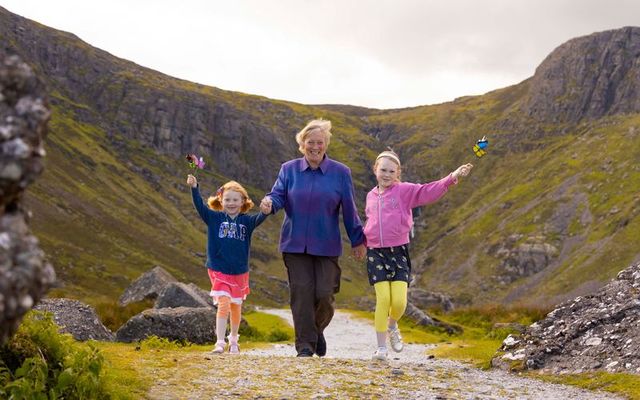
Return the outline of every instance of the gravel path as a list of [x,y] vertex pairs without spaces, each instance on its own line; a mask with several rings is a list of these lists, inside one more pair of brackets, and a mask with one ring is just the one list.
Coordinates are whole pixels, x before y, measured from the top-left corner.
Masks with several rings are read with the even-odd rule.
[[[176,356],[174,369],[158,369],[156,383],[147,396],[152,399],[325,399],[562,399],[583,400],[616,399],[620,398],[608,393],[594,392],[522,377],[499,370],[483,371],[458,362],[443,359],[429,358],[425,353],[431,345],[406,345],[402,353],[392,353],[389,362],[371,361],[375,337],[371,321],[356,318],[344,312],[337,312],[325,333],[328,346],[327,357],[296,358],[294,346],[278,344],[269,347],[244,351],[239,355],[214,355],[210,353]],[[261,309],[291,321],[289,310]]]
[[[366,360],[372,364],[385,364],[392,374],[410,371],[414,373],[429,375],[445,375],[446,379],[440,382],[431,382],[431,388],[423,387],[412,393],[411,398],[450,398],[446,395],[442,396],[441,389],[454,387],[458,388],[452,398],[499,399],[557,399],[588,400],[617,398],[611,394],[582,390],[574,387],[552,384],[529,378],[524,378],[499,370],[483,371],[452,360],[429,358],[425,353],[435,345],[406,344],[401,354],[390,351],[390,360],[386,363],[370,361],[375,348],[375,333],[370,321],[353,317],[348,313],[337,311],[331,323],[325,332],[328,348],[326,359]],[[261,356],[292,356],[296,353],[293,345],[275,345],[269,349],[254,350],[246,354]],[[290,311],[281,309],[264,309],[260,311],[277,315],[293,324]]]

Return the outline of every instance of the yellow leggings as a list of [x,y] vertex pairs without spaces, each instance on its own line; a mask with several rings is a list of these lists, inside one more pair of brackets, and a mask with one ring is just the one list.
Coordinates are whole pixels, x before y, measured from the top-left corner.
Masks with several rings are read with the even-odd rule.
[[386,332],[387,330],[389,317],[396,321],[400,319],[404,313],[407,303],[407,282],[401,281],[384,281],[374,284],[376,295],[375,326],[376,332]]

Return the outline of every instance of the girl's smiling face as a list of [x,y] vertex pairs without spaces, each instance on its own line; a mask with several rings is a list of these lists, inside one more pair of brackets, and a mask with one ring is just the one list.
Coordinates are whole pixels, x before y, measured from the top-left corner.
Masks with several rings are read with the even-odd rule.
[[377,160],[375,166],[374,171],[378,184],[379,189],[383,190],[388,188],[395,183],[399,181],[400,173],[400,167],[393,161],[387,157],[382,157]]
[[244,203],[244,198],[242,194],[238,192],[231,190],[225,190],[222,197],[222,201],[223,211],[232,217],[237,216],[240,212],[241,208]]

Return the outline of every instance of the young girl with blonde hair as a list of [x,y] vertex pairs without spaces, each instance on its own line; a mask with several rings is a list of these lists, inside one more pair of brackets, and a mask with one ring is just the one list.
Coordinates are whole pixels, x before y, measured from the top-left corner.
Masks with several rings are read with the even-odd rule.
[[208,207],[204,204],[199,191],[197,180],[194,175],[188,175],[187,183],[191,188],[193,203],[198,213],[208,228],[206,267],[212,286],[210,294],[217,305],[216,326],[217,341],[213,353],[223,353],[226,345],[224,338],[229,314],[230,318],[229,353],[239,353],[238,334],[241,318],[241,306],[249,292],[249,256],[251,237],[254,229],[264,221],[272,209],[267,205],[261,205],[261,213],[253,214],[246,214],[254,205],[244,187],[235,181],[228,181],[212,196],[208,199]]
[[367,245],[367,268],[370,284],[374,286],[376,295],[375,326],[378,349],[372,358],[379,360],[386,360],[388,354],[386,342],[388,336],[393,351],[400,352],[404,348],[397,322],[404,313],[407,303],[407,290],[411,272],[411,264],[408,251],[409,235],[413,223],[412,214],[413,208],[435,202],[445,194],[450,186],[457,183],[459,177],[467,175],[473,166],[467,163],[440,180],[424,184],[417,184],[400,181],[401,165],[398,155],[392,151],[384,151],[377,156],[373,169],[378,184],[366,196],[366,221],[364,229]]

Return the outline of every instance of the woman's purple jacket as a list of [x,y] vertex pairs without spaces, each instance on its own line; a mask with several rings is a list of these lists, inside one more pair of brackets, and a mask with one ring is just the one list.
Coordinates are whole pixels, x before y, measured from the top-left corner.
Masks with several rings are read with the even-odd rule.
[[271,196],[273,207],[272,214],[284,208],[285,216],[282,228],[279,248],[281,252],[300,253],[322,256],[339,256],[342,252],[342,246],[339,225],[339,213],[341,208],[345,228],[353,248],[365,242],[362,224],[355,205],[354,192],[350,169],[346,165],[330,159],[326,154],[318,169],[311,169],[305,158],[295,159],[282,164],[276,181],[271,191],[267,196]]

